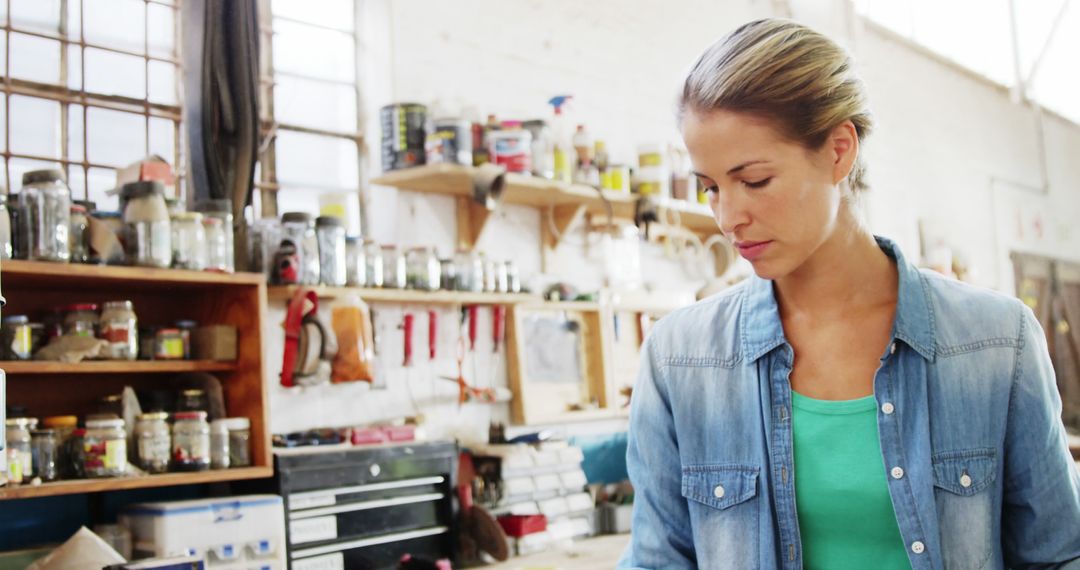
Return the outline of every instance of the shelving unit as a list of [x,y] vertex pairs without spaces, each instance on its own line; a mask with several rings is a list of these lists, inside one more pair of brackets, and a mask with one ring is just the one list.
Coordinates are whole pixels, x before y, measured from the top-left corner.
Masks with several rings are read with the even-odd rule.
[[0,488],[0,500],[230,481],[269,477],[273,475],[268,413],[268,397],[263,382],[262,329],[266,306],[266,287],[261,274],[222,274],[205,272],[19,261],[5,261],[0,268],[1,289],[8,302],[3,315],[25,314],[35,317],[53,309],[79,302],[103,302],[123,299],[132,301],[140,324],[169,324],[181,319],[192,319],[202,324],[228,324],[238,328],[238,359],[234,362],[186,361],[88,361],[77,363],[25,361],[3,361],[0,366],[7,374],[7,403],[24,405],[34,417],[94,413],[98,399],[131,385],[136,391],[183,388],[200,373],[212,374],[220,381],[228,414],[250,418],[253,467],[215,471],[54,482],[38,486],[24,485]]
[[[334,299],[356,294],[367,302],[376,302],[410,304],[468,305],[506,305],[540,300],[538,296],[527,294],[478,293],[454,291],[438,291],[434,292],[394,289],[309,286],[305,288],[314,290],[320,299]],[[268,288],[268,299],[272,302],[287,302],[302,286],[274,286]]]
[[[584,215],[607,217],[609,204],[614,218],[621,221],[633,221],[638,196],[627,193],[607,190],[601,191],[588,186],[563,183],[541,178],[517,174],[507,174],[499,203],[521,205],[546,209],[557,232],[548,231],[549,225],[546,221],[541,224],[547,247],[555,248],[567,229]],[[457,198],[458,248],[472,249],[478,240],[491,212],[473,202],[473,175],[476,168],[461,165],[435,164],[394,171],[372,180],[373,184],[391,186],[404,190],[453,196]],[[675,200],[667,200],[662,203],[663,207],[676,214],[681,226],[704,239],[718,231],[714,216],[707,206]]]

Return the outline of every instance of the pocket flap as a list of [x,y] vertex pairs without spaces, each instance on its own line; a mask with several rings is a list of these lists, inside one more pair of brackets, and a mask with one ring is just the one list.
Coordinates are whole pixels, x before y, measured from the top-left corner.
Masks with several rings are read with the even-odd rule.
[[682,474],[682,495],[686,498],[719,509],[725,509],[753,498],[757,493],[757,483],[759,468],[747,465],[694,465],[683,467]]
[[996,451],[992,449],[977,449],[972,450],[938,453],[932,457],[935,486],[957,495],[966,496],[974,495],[989,486],[996,479],[997,465]]

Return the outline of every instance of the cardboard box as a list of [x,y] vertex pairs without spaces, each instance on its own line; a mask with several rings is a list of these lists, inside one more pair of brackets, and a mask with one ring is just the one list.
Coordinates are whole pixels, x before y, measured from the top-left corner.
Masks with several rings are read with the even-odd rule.
[[195,360],[230,361],[236,361],[238,357],[238,332],[236,327],[228,325],[211,325],[197,327],[192,336],[192,350]]

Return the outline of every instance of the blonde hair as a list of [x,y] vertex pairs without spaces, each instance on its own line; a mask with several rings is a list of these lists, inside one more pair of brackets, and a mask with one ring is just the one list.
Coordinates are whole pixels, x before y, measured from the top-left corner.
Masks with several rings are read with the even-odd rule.
[[[784,136],[810,149],[818,149],[826,142],[829,132],[846,120],[852,120],[860,143],[871,133],[873,123],[864,85],[854,70],[854,61],[847,51],[822,34],[793,21],[777,19],[762,19],[743,25],[708,48],[700,57],[686,78],[678,109],[680,121],[687,111],[705,112],[718,109],[751,113],[771,120]],[[856,192],[866,189],[864,161],[861,152],[848,178],[851,189]]]

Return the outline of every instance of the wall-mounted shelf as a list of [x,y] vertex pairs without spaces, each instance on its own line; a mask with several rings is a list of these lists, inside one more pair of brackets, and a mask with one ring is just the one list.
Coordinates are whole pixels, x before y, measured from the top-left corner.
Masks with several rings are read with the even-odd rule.
[[273,476],[273,468],[268,466],[206,471],[190,473],[170,473],[129,477],[71,480],[60,481],[38,485],[23,484],[0,487],[0,500],[8,500],[122,490],[181,485],[212,483],[252,479],[267,478]]
[[213,372],[228,372],[236,370],[236,364],[231,362],[197,361],[89,361],[74,363],[31,361],[0,361],[0,370],[4,370],[9,375],[78,374],[137,374],[160,373]]
[[[613,217],[621,221],[633,221],[638,196],[627,193],[606,190],[602,192],[588,186],[562,183],[537,177],[507,173],[500,202],[546,209],[557,232],[545,232],[548,247],[557,247],[561,235],[576,221],[585,215],[605,217],[610,203]],[[478,240],[491,213],[473,202],[473,175],[475,168],[461,165],[437,164],[394,171],[372,180],[372,183],[411,191],[456,196],[458,201],[458,248],[472,249]],[[679,224],[704,239],[717,232],[717,224],[708,206],[676,200],[667,200],[661,203],[664,208],[677,214]],[[545,220],[541,228],[549,227]]]
[[[540,300],[538,296],[527,294],[480,293],[453,291],[436,291],[432,292],[415,290],[309,286],[305,288],[314,290],[320,299],[334,299],[352,295],[358,296],[366,302],[374,302],[406,304],[457,305],[507,305],[525,302],[536,302]],[[268,297],[271,302],[287,302],[302,286],[273,286],[268,288]]]

